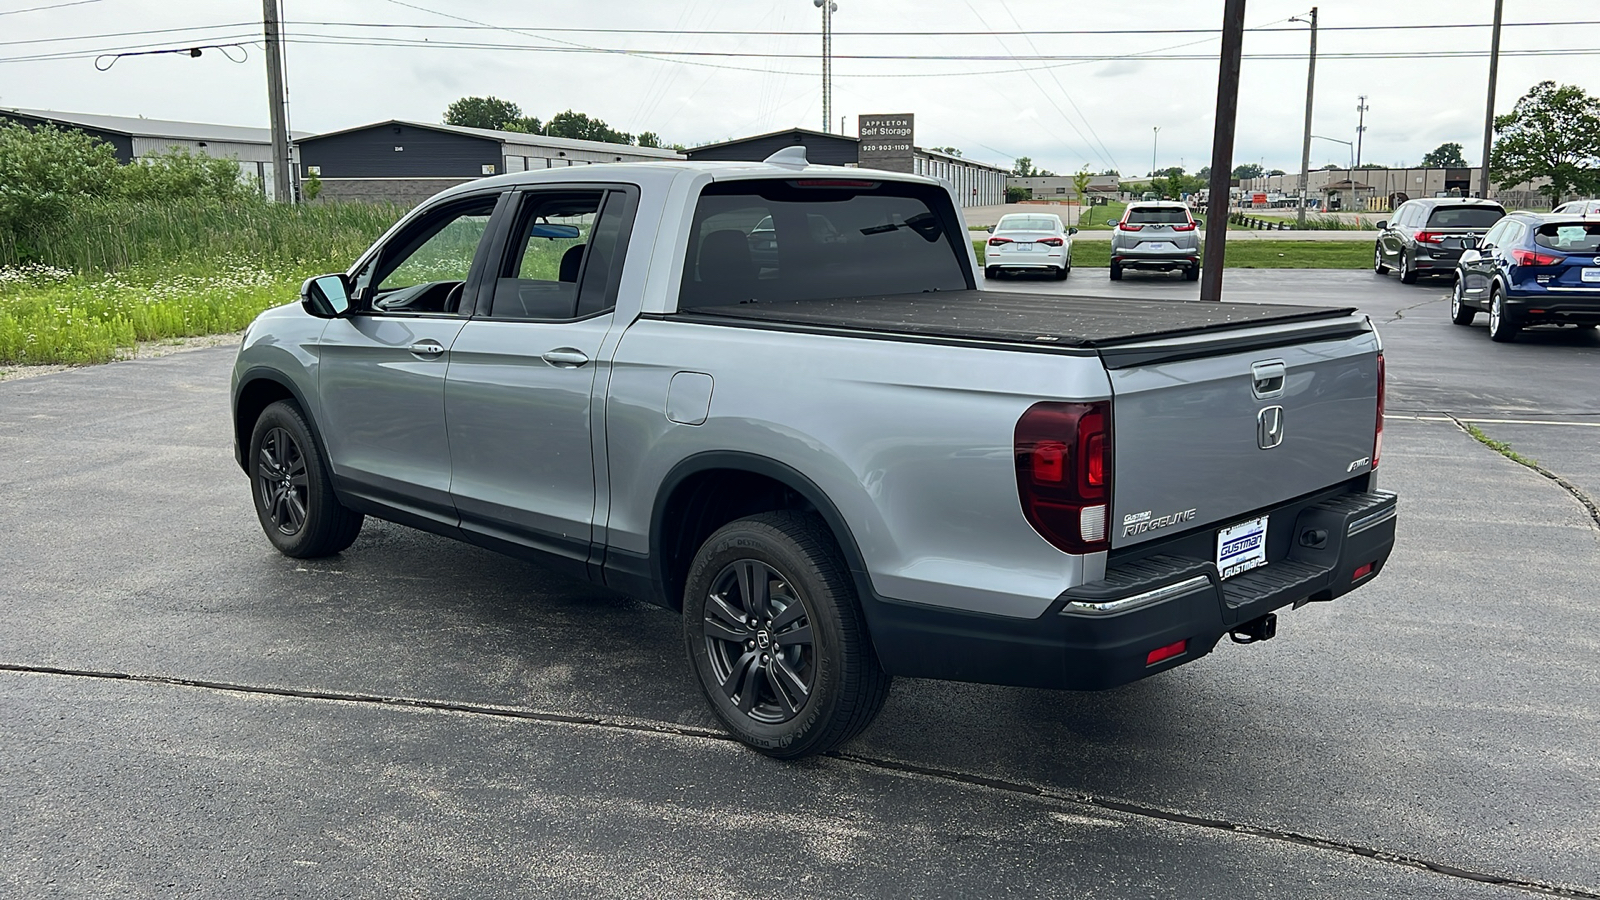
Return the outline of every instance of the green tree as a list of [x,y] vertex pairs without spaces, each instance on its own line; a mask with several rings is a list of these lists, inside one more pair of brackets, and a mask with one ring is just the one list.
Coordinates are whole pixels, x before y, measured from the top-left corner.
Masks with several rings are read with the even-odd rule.
[[145,156],[119,170],[117,180],[117,195],[136,200],[172,201],[195,199],[204,199],[245,202],[257,199],[260,195],[254,184],[243,180],[237,160],[192,153],[189,149],[173,147],[164,152]]
[[485,97],[463,97],[450,104],[445,111],[443,120],[445,124],[494,130],[504,130],[507,125],[522,119],[521,108],[514,103],[489,96]]
[[1005,191],[1005,195],[1006,203],[1018,203],[1031,197],[1031,191],[1026,188],[1018,186],[1008,186]]
[[21,242],[26,242],[28,233],[37,224],[63,215],[71,205],[85,199],[113,195],[116,190],[120,168],[111,145],[76,130],[66,130],[47,125],[32,128],[19,124],[0,122],[0,230],[11,230]]
[[1016,159],[1012,172],[1013,175],[1020,177],[1034,177],[1039,173],[1034,169],[1031,158],[1027,157],[1020,157]]
[[1271,176],[1283,176],[1287,174],[1284,170],[1275,168],[1266,173]]
[[1424,155],[1421,160],[1420,165],[1425,168],[1464,168],[1468,165],[1463,155],[1463,145],[1455,142],[1442,144],[1434,150]]
[[1239,179],[1250,179],[1262,177],[1264,173],[1264,167],[1258,164],[1251,164],[1247,163],[1235,167],[1232,171],[1232,178]]
[[603,121],[569,109],[551,117],[546,125],[544,133],[551,136],[623,144],[632,144],[633,135],[614,130]]
[[1512,112],[1495,118],[1496,139],[1491,154],[1490,169],[1500,189],[1507,189],[1520,182],[1548,177],[1550,183],[1538,189],[1554,202],[1571,193],[1591,195],[1600,193],[1600,98],[1591,97],[1577,85],[1561,85],[1549,80],[1538,83],[1518,100]]
[[306,201],[315,201],[320,194],[323,186],[322,182],[319,176],[313,172],[308,175],[302,182],[302,195]]
[[932,150],[957,157],[961,157],[962,153],[960,149],[952,146],[948,146],[944,147],[933,147]]
[[662,147],[662,142],[660,136],[653,132],[646,131],[640,133],[637,137],[637,145],[641,147],[656,148]]
[[543,125],[537,117],[521,117],[505,123],[501,130],[531,134],[544,134]]
[[1081,205],[1087,202],[1087,191],[1093,176],[1085,166],[1072,176],[1073,184]]

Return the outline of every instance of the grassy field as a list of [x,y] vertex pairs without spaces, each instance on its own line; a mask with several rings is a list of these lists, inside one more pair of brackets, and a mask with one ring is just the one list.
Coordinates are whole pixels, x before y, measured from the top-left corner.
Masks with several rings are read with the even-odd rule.
[[[1226,266],[1236,268],[1315,268],[1358,269],[1368,267],[1372,261],[1372,248],[1366,243],[1337,242],[1249,240],[1231,243],[1227,245]],[[1075,267],[1110,267],[1110,241],[1080,241],[1073,244],[1073,263]],[[981,265],[984,258],[985,244],[981,241],[973,241]]]
[[235,205],[195,203],[180,205],[123,202],[85,205],[45,227],[34,242],[45,249],[24,265],[18,262],[18,247],[0,237],[0,364],[90,363],[114,359],[142,341],[242,330],[261,310],[293,300],[305,277],[344,269],[404,211],[390,206],[318,204],[290,207],[251,203]]

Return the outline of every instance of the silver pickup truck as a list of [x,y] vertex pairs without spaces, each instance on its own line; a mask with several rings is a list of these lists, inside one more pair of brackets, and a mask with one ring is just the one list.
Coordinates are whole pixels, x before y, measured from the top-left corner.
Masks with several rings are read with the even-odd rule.
[[787,150],[762,163],[666,162],[565,168],[487,178],[447,190],[407,215],[345,272],[308,280],[299,303],[266,311],[245,332],[231,383],[236,450],[269,541],[292,558],[345,551],[369,515],[531,559],[681,613],[686,652],[715,714],[748,746],[785,759],[826,751],[872,722],[894,675],[1070,689],[1107,689],[1205,657],[1225,634],[1243,643],[1273,636],[1276,609],[1342,596],[1381,572],[1394,541],[1396,498],[1374,485],[1382,442],[1384,374],[1379,335],[1353,309],[1061,297],[986,290],[953,195],[935,180],[871,170],[814,166]]

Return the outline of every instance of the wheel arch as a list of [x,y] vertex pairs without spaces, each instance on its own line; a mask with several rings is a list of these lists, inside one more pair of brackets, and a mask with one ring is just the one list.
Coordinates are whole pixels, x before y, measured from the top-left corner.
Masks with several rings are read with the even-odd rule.
[[[741,451],[709,451],[685,458],[670,470],[658,489],[652,511],[649,536],[649,576],[658,603],[672,609],[681,608],[684,581],[695,553],[710,534],[728,522],[753,514],[780,509],[795,509],[817,513],[829,529],[855,583],[863,608],[874,597],[861,550],[838,507],[814,481],[793,467],[773,459]],[[745,496],[730,497],[717,491],[748,490]]]
[[232,401],[235,457],[242,470],[249,472],[246,456],[255,422],[266,407],[281,400],[292,400],[299,408],[306,421],[319,452],[331,469],[331,461],[322,435],[304,395],[291,379],[274,369],[266,367],[254,367],[241,375]]

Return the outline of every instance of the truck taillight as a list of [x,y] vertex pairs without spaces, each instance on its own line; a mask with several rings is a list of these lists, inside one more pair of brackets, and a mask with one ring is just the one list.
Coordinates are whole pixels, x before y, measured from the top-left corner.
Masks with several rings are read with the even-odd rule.
[[1090,553],[1108,550],[1108,504],[1111,485],[1111,449],[1109,429],[1109,400],[1089,403],[1041,402],[1033,405],[1020,418],[1015,428],[1014,447],[1019,496],[1024,515],[1035,530],[1055,547],[1069,553]]
[[1386,397],[1386,373],[1384,357],[1381,351],[1377,357],[1377,403],[1374,450],[1372,454],[1371,469],[1375,470],[1379,465],[1382,448]]

